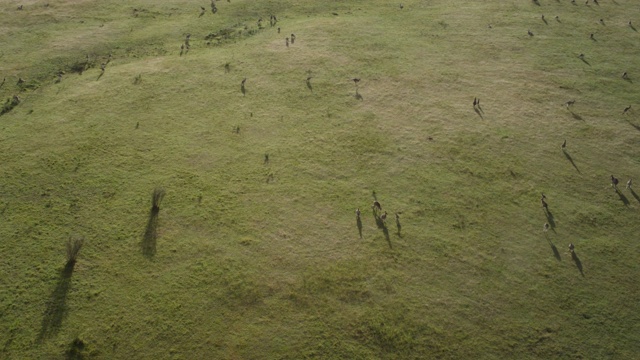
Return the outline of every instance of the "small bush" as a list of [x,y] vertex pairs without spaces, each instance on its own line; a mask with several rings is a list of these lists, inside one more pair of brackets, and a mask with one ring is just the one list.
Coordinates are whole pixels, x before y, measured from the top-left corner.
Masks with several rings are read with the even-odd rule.
[[68,240],[66,246],[67,264],[75,264],[79,252],[84,242],[84,238],[78,238],[73,240],[71,239]]
[[0,111],[0,115],[2,115],[9,112],[10,111],[20,103],[19,97],[15,96],[12,98],[8,98],[2,107]]
[[161,188],[157,188],[153,190],[152,199],[152,211],[157,212],[160,210],[160,204],[165,194],[165,190]]

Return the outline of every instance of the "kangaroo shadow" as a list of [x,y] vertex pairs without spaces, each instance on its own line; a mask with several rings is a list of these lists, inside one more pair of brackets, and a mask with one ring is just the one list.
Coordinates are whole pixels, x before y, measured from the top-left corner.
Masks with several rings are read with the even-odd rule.
[[242,96],[246,96],[246,89],[244,85],[241,85],[241,93],[244,95]]
[[150,212],[149,217],[143,238],[141,245],[143,255],[149,258],[153,257],[156,252],[157,234],[158,218],[159,212],[159,208],[152,208]]
[[630,205],[630,203],[628,199],[622,192],[617,189],[616,188],[616,193],[617,193],[620,199],[626,207]]
[[638,32],[638,30],[632,25],[630,25],[630,27],[633,31]]
[[392,244],[390,240],[389,232],[387,226],[383,227],[383,232],[386,240],[390,249],[393,249]]
[[582,58],[581,57],[581,61],[582,61],[589,66],[591,66],[591,64],[586,60]]
[[60,328],[63,320],[66,316],[68,309],[66,302],[71,283],[71,278],[73,273],[75,262],[71,261],[70,260],[60,272],[56,285],[48,300],[44,315],[40,332],[38,337],[38,341],[41,342],[50,336],[56,334]]
[[401,232],[402,228],[400,221],[397,219],[396,218],[397,234],[399,237],[403,237],[402,236]]
[[545,24],[548,25],[548,21],[547,20],[543,18],[544,19],[542,19]]
[[382,230],[386,240],[390,248],[393,249],[392,244],[390,240],[390,237],[388,229],[385,223],[374,211],[374,215],[377,227]]
[[104,71],[100,73],[97,78],[96,81],[100,80],[100,78],[104,75]]
[[482,114],[478,108],[474,108],[474,110],[479,117],[484,120],[484,118]]
[[544,212],[547,219],[547,221],[550,226],[551,230],[555,232],[556,223],[555,222],[553,214],[547,209],[545,210],[543,209]]
[[547,240],[554,254],[554,257],[559,261],[563,260],[562,259],[560,253],[555,245],[548,237],[548,234],[547,236]]
[[564,156],[570,161],[572,165],[576,170],[579,173],[581,173],[570,154],[565,150],[566,151],[563,151]]
[[308,80],[307,79],[306,84],[307,88],[312,92],[313,92],[313,87],[310,81]]
[[575,120],[584,121],[584,120],[581,116],[577,114],[572,111],[570,111],[570,112],[572,116]]
[[627,121],[628,123],[637,130],[640,131],[640,126],[638,125],[636,125],[632,123],[628,120]]
[[356,92],[354,96],[357,100],[361,100],[362,102],[363,98],[362,96],[356,89]]
[[362,234],[362,229],[363,227],[362,222],[360,217],[358,217],[357,220],[357,225],[359,233],[359,236],[362,240],[363,235]]
[[636,201],[640,202],[640,198],[635,192],[632,188],[629,188],[630,191],[633,196],[636,200]]
[[582,276],[584,276],[583,269],[583,267],[581,261],[575,252],[575,251],[571,253],[573,261],[574,261],[576,265]]

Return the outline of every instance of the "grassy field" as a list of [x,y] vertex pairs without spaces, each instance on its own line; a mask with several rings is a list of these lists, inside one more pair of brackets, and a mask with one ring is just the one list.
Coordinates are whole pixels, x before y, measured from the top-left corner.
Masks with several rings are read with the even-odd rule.
[[[640,183],[640,11],[635,0],[614,0],[573,4],[568,0],[511,1],[409,0],[400,4],[386,1],[241,0],[219,1],[214,15],[207,1],[24,1],[0,0],[0,99],[4,105],[0,123],[0,359],[631,359],[640,357],[640,216],[640,191],[624,189],[629,177]],[[75,238],[85,238],[76,263],[66,266],[65,243]],[[385,224],[372,214],[371,205],[376,198],[389,214]],[[165,189],[159,212],[151,209],[153,190]],[[621,179],[618,192],[611,188],[611,174]],[[541,208],[540,193],[546,193],[549,213]],[[179,53],[189,33],[189,52]],[[481,98],[480,110],[474,111],[473,97]],[[355,212],[362,210],[360,236]],[[284,45],[293,32],[296,43]]]

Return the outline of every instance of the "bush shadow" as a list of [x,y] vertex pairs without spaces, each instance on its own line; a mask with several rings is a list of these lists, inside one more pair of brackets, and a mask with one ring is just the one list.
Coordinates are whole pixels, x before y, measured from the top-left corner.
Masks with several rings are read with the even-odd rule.
[[70,260],[60,272],[56,285],[48,300],[44,315],[40,332],[38,337],[38,341],[41,342],[50,336],[56,334],[60,328],[63,320],[66,316],[68,308],[66,302],[71,283],[71,278],[73,273],[75,262],[71,261]]
[[156,253],[157,231],[158,222],[159,208],[152,208],[150,211],[149,217],[141,245],[143,255],[149,258],[153,257]]

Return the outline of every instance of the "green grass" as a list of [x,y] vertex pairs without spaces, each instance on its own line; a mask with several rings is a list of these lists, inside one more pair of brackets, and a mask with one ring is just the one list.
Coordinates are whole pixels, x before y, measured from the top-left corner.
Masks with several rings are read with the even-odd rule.
[[[413,359],[435,358],[504,359],[630,359],[640,353],[638,290],[639,195],[622,187],[619,195],[610,188],[609,176],[640,179],[639,127],[640,37],[626,22],[640,23],[640,14],[632,1],[600,1],[601,5],[540,0],[540,7],[529,1],[407,1],[403,7],[383,1],[217,1],[219,12],[198,17],[200,3],[140,0],[134,4],[106,1],[25,2],[21,12],[14,1],[0,2],[0,77],[8,79],[0,89],[2,102],[16,94],[22,101],[0,117],[0,358],[191,359]],[[374,194],[390,214],[386,233],[377,226],[370,210]],[[66,267],[65,247],[68,239],[85,238],[75,264]],[[546,193],[555,226],[545,235],[542,230],[547,219],[539,203],[540,192]],[[159,211],[152,211],[151,192],[162,187],[166,192]],[[80,75],[70,70],[88,57],[92,66]],[[232,28],[227,39],[204,40],[207,35]],[[180,46],[188,33],[192,34],[189,53],[179,56]],[[359,238],[354,211],[362,209],[363,237]],[[473,97],[481,97],[482,119],[472,108]],[[295,32],[296,43],[286,49],[283,38]],[[573,165],[559,148],[565,138]],[[578,262],[568,253],[569,242],[575,244]],[[401,211],[399,235],[392,215]],[[278,25],[269,27],[270,14],[278,15]],[[352,77],[362,78],[356,96]],[[103,76],[99,66],[112,53]],[[571,111],[561,104],[576,99]],[[245,96],[239,87],[247,77]],[[632,81],[620,79],[626,70]],[[305,84],[310,73],[312,92]]]

